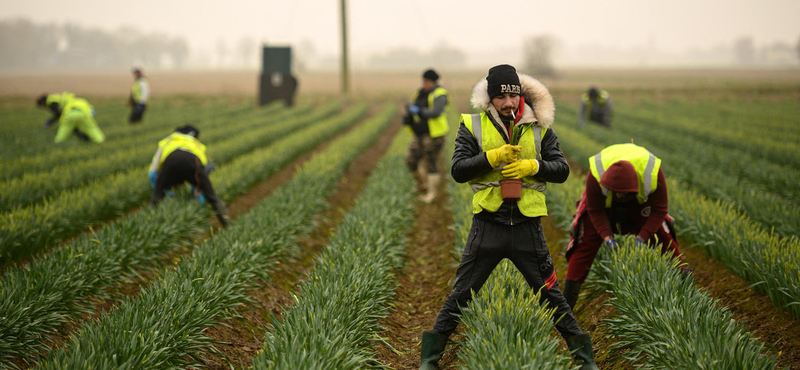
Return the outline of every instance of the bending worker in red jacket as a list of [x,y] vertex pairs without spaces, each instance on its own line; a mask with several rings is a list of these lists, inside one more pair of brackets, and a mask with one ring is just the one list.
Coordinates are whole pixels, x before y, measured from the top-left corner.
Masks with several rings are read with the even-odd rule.
[[585,191],[577,207],[577,211],[572,224],[571,239],[566,253],[568,265],[564,291],[565,298],[569,306],[574,309],[581,286],[587,277],[593,261],[603,244],[613,251],[618,247],[613,234],[636,234],[635,244],[639,246],[661,244],[661,253],[672,253],[673,257],[679,258],[681,252],[674,236],[672,219],[668,214],[668,199],[666,181],[661,166],[661,160],[644,148],[634,144],[616,144],[608,147],[589,159],[591,172],[587,177]]

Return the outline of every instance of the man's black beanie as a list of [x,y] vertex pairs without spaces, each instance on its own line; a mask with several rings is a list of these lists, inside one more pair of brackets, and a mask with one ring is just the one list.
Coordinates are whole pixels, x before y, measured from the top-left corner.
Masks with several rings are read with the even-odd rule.
[[489,71],[487,76],[488,86],[488,94],[491,99],[498,95],[506,93],[510,93],[521,94],[521,86],[519,78],[515,68],[510,65],[505,64],[492,67]]
[[439,79],[440,76],[432,69],[428,69],[423,73],[422,77],[425,79],[435,82]]

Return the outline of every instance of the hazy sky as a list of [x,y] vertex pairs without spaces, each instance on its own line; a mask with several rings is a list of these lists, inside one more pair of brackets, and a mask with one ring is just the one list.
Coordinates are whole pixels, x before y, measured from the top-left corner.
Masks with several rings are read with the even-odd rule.
[[[742,35],[753,36],[757,44],[776,41],[796,43],[800,33],[800,0],[668,0],[544,1],[408,0],[404,1],[348,0],[349,25],[351,52],[363,55],[397,46],[413,46],[427,50],[442,41],[463,49],[492,49],[514,47],[525,37],[534,34],[549,33],[558,37],[566,47],[597,45],[626,48],[646,45],[651,42],[660,50],[677,51],[695,47],[703,48],[730,41]],[[3,0],[0,4],[0,19],[23,17],[39,22],[70,22],[107,29],[115,29],[122,25],[134,25],[145,31],[158,31],[186,37],[193,47],[211,51],[219,38],[231,45],[246,36],[258,41],[282,44],[310,40],[320,54],[337,53],[339,46],[339,0],[300,0],[288,1],[231,0],[227,1],[199,0],[136,0],[132,1],[86,0],[71,1],[41,0]]]

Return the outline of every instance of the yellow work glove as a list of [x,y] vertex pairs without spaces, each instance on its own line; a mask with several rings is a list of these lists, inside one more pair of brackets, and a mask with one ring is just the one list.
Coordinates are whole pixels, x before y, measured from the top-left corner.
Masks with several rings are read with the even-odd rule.
[[514,146],[509,144],[505,144],[499,148],[490,150],[486,152],[487,159],[492,167],[496,167],[503,163],[511,163],[515,161],[517,157],[517,153],[521,150],[521,146]]
[[523,160],[518,160],[505,166],[502,171],[502,175],[507,178],[520,179],[524,177],[531,176],[538,172],[538,161],[531,159],[521,159]]

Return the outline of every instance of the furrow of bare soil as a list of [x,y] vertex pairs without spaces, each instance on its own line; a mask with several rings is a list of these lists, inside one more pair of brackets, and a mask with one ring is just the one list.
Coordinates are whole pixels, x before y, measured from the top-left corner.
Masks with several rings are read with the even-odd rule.
[[[379,346],[376,358],[381,363],[389,366],[393,369],[417,369],[419,365],[422,331],[431,329],[438,313],[450,290],[450,281],[455,275],[455,261],[451,256],[454,238],[453,231],[449,228],[452,223],[452,215],[447,208],[447,182],[443,181],[439,188],[439,195],[432,204],[417,202],[416,221],[415,229],[409,233],[408,255],[404,268],[398,275],[398,288],[395,298],[395,311],[382,322],[386,329],[380,336],[392,347]],[[447,354],[440,364],[443,369],[453,360],[455,354]]]
[[[277,316],[292,303],[291,294],[303,280],[313,266],[315,257],[326,244],[349,209],[353,206],[355,199],[366,184],[368,177],[390,145],[401,126],[399,119],[391,125],[378,139],[351,164],[339,182],[333,195],[328,198],[329,207],[319,215],[317,227],[314,232],[303,237],[300,244],[303,251],[297,259],[290,263],[282,265],[268,284],[264,284],[248,293],[253,297],[253,303],[237,309],[238,318],[208,329],[204,334],[220,343],[216,345],[217,353],[204,353],[204,368],[213,369],[248,368],[257,351],[263,347],[265,328],[270,322],[272,316]],[[256,205],[266,194],[241,199],[242,204]],[[271,191],[277,186],[263,186]],[[312,153],[303,158],[306,160],[316,153]],[[231,207],[232,211],[238,206],[233,204]],[[287,179],[292,177],[289,173]]]
[[[689,247],[681,249],[684,261],[692,268],[695,281],[712,297],[719,300],[719,306],[728,308],[736,321],[746,325],[752,332],[754,336],[760,338],[763,343],[770,347],[772,353],[778,355],[778,364],[782,367],[789,366],[793,369],[800,369],[800,321],[775,306],[766,295],[755,291],[745,280],[734,274],[723,265],[698,248]],[[681,245],[688,245],[684,241]]]
[[[358,124],[338,134],[297,159],[274,174],[269,179],[257,184],[246,193],[236,198],[232,203],[227,206],[231,218],[234,222],[240,215],[244,214],[257,205],[260,200],[270,195],[274,189],[288,182],[294,175],[298,167],[307,161],[315,154],[323,150],[334,140],[357,128]],[[111,299],[99,300],[90,298],[93,307],[90,314],[81,315],[81,318],[60,329],[56,334],[48,336],[48,341],[52,343],[51,350],[60,348],[72,333],[78,331],[85,321],[98,318],[110,310],[124,298],[135,298],[142,290],[147,288],[152,280],[159,275],[155,273],[143,273],[141,277],[132,282],[119,285],[113,288]],[[161,260],[177,263],[182,257],[192,252],[194,246],[213,236],[222,227],[214,216],[209,232],[193,237],[188,246],[166,256]],[[34,365],[15,358],[14,363],[23,370]],[[138,211],[140,206],[126,214],[131,214]],[[96,227],[100,227],[114,221],[111,220]],[[396,128],[392,128],[388,131],[397,130]],[[370,111],[371,116],[376,111]]]

